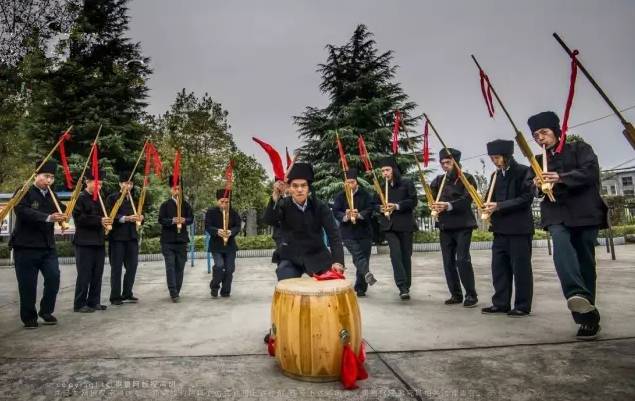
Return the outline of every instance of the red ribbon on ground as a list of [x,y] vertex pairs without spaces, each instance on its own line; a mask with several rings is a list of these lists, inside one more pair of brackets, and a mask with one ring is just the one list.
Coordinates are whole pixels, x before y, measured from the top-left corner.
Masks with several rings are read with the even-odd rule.
[[359,355],[356,357],[349,342],[343,346],[341,373],[341,381],[345,389],[349,390],[353,390],[358,388],[356,381],[360,380],[364,380],[369,377],[368,373],[364,365],[366,357],[364,342],[361,341]]
[[65,146],[65,142],[70,140],[71,137],[69,131],[67,131],[61,136],[59,148],[60,152],[60,157],[64,173],[66,186],[68,189],[72,189],[74,185],[69,166],[67,158]]
[[349,167],[346,159],[346,155],[344,151],[343,146],[338,136],[336,139],[339,153],[340,159],[341,164],[344,171],[348,171]]
[[268,155],[272,164],[275,179],[278,181],[283,181],[285,176],[285,172],[280,155],[272,146],[265,142],[255,137],[251,138],[262,147]]
[[173,188],[179,185],[180,184],[181,166],[181,156],[180,151],[177,150],[175,156],[173,169],[172,186]]
[[292,159],[289,153],[288,148],[289,147],[285,147],[286,155],[286,165],[287,169],[291,166],[292,162]]
[[232,190],[233,178],[234,161],[230,160],[226,168],[225,173],[225,177],[226,181],[225,186],[224,198],[228,198],[231,191]]
[[366,356],[365,343],[363,340],[360,345],[360,349],[357,360],[357,367],[358,371],[357,378],[359,380],[364,380],[368,378],[369,376],[367,371],[365,367]]
[[491,86],[489,78],[481,68],[480,73],[480,82],[482,94],[486,104],[488,110],[489,116],[493,118],[495,110],[494,109],[494,105],[491,90]]
[[392,153],[397,155],[398,151],[398,139],[399,131],[401,120],[401,114],[399,110],[395,110],[394,115],[394,119],[392,135]]
[[365,142],[361,134],[358,138],[358,143],[359,155],[361,160],[364,165],[366,172],[368,172],[372,170],[372,165],[366,146]]
[[99,197],[100,185],[99,173],[99,169],[98,148],[95,142],[92,156],[91,167],[91,171],[93,176],[94,182],[94,188],[92,196],[93,197],[93,201],[97,201]]
[[566,142],[570,112],[572,106],[575,90],[575,85],[577,77],[577,71],[578,69],[576,56],[580,53],[577,49],[572,52],[571,57],[571,65],[570,84],[563,119],[560,138],[559,143],[555,151],[557,153],[561,153]]
[[429,162],[430,158],[429,149],[429,122],[426,118],[424,129],[423,142],[423,155],[422,160],[423,158],[424,167],[428,167]]

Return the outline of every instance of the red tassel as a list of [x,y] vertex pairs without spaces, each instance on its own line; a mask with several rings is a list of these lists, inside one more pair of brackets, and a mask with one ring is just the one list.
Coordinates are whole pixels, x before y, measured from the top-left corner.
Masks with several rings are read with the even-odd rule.
[[154,173],[157,177],[161,178],[162,172],[162,168],[163,168],[159,153],[155,146],[151,144],[152,148],[153,164],[154,169]]
[[364,165],[366,172],[368,172],[372,170],[373,169],[371,161],[369,157],[365,142],[362,136],[360,135],[358,139],[358,143],[359,155],[361,160]]
[[349,167],[347,162],[345,153],[341,142],[339,136],[336,137],[336,138],[340,159],[341,164],[344,171],[348,171]]
[[62,136],[60,140],[59,151],[60,149],[60,157],[64,173],[66,186],[68,189],[72,189],[74,185],[69,166],[66,153],[65,144],[66,141],[70,140],[70,134],[67,130]]
[[341,380],[343,385],[345,389],[350,390],[357,389],[356,381],[358,376],[358,361],[352,349],[350,344],[345,344],[343,348],[341,371]]
[[251,138],[262,147],[268,155],[272,164],[275,179],[278,181],[283,181],[285,176],[285,172],[280,155],[272,146],[261,140],[257,138],[253,137]]
[[181,167],[181,155],[179,151],[177,150],[175,155],[174,164],[173,170],[172,185],[173,188],[179,185],[180,181]]
[[224,198],[228,198],[232,188],[233,181],[233,177],[234,161],[230,160],[226,168],[225,172],[225,176],[226,180],[225,187]]
[[368,378],[369,376],[365,366],[366,357],[365,344],[363,340],[360,345],[360,348],[357,359],[357,368],[358,372],[357,376],[357,380],[364,380]]
[[424,167],[428,167],[429,162],[430,158],[429,149],[429,122],[426,118],[424,129],[423,146],[423,159]]
[[274,336],[270,334],[267,345],[268,353],[271,357],[274,357],[275,355],[275,338]]
[[94,147],[92,155],[92,163],[91,167],[92,171],[91,170],[94,180],[94,190],[92,195],[93,201],[97,201],[99,197],[100,188],[99,169],[98,149],[97,144],[93,144]]
[[571,59],[571,64],[570,85],[563,118],[560,140],[558,145],[555,151],[557,153],[561,153],[566,142],[567,133],[568,129],[568,122],[573,101],[575,90],[575,85],[577,77],[577,71],[578,69],[576,56],[580,53],[577,49],[572,52]]
[[480,71],[480,83],[483,96],[488,110],[489,116],[493,118],[494,114],[494,107],[489,78],[482,69]]
[[289,147],[285,147],[286,155],[286,167],[288,170],[292,163],[292,159],[289,153],[288,148]]
[[401,114],[399,110],[394,111],[394,120],[392,138],[392,153],[397,155],[398,151],[398,138],[401,119]]

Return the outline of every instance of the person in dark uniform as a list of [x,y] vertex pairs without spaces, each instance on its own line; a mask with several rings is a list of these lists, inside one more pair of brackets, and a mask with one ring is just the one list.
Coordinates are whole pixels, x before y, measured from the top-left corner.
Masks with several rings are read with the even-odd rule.
[[[531,260],[532,248],[532,238],[534,230],[531,205],[534,197],[531,168],[518,163],[513,157],[514,142],[510,140],[495,140],[487,144],[487,152],[496,168],[494,186],[490,190],[492,194],[491,201],[485,203],[484,213],[490,216],[490,230],[494,235],[492,250],[492,279],[495,292],[492,298],[492,305],[481,310],[485,314],[506,314],[512,317],[527,317],[531,311],[533,288],[533,280]],[[515,294],[514,308],[511,308],[512,287]]]
[[[463,303],[463,307],[475,307],[478,302],[473,269],[471,261],[470,250],[472,231],[477,227],[475,218],[471,208],[472,200],[459,177],[453,161],[460,163],[461,152],[455,149],[448,148],[449,155],[445,148],[440,151],[439,160],[442,168],[446,175],[446,179],[438,202],[433,203],[433,208],[438,214],[437,226],[440,231],[440,242],[446,279],[451,297],[445,301],[446,305],[458,304]],[[434,197],[438,194],[444,175],[439,175],[430,184]],[[464,177],[476,188],[476,182],[470,174],[464,173]],[[461,283],[466,291],[464,300]]]
[[86,189],[79,194],[73,215],[76,230],[73,240],[75,251],[77,274],[74,303],[74,312],[91,313],[97,310],[106,310],[106,306],[101,304],[101,288],[105,257],[105,228],[112,225],[112,220],[104,216],[99,200],[93,200],[93,193],[96,189],[95,182],[92,172],[88,171],[85,176]]
[[366,295],[368,285],[372,285],[377,281],[369,269],[369,264],[372,246],[372,234],[371,221],[374,208],[373,197],[363,188],[359,186],[357,179],[358,173],[357,169],[351,168],[346,173],[346,180],[345,185],[349,187],[353,194],[353,201],[354,209],[350,211],[345,192],[340,192],[335,198],[332,210],[335,217],[340,224],[340,231],[344,244],[352,256],[356,271],[355,290],[359,298]]
[[[55,162],[47,161],[37,172],[34,182],[20,202],[14,208],[16,220],[9,244],[14,253],[16,278],[17,278],[20,301],[20,316],[25,328],[34,329],[38,327],[38,315],[46,326],[58,323],[53,314],[60,283],[60,274],[54,236],[54,223],[66,221],[66,216],[55,208],[52,197],[56,195],[48,188],[53,184],[57,166]],[[39,312],[36,311],[38,272],[44,277],[44,289]],[[38,162],[36,167],[42,163]]]
[[[555,266],[567,304],[575,322],[580,325],[577,335],[578,339],[591,340],[596,338],[600,330],[600,313],[595,305],[596,295],[596,271],[595,248],[599,229],[608,227],[607,214],[608,210],[600,195],[600,174],[598,160],[591,146],[581,141],[564,143],[560,153],[556,152],[561,138],[559,117],[554,113],[549,111],[540,113],[529,118],[528,123],[536,143],[546,148],[547,158],[547,171],[543,175],[544,180],[553,185],[554,203],[545,196],[541,203],[541,225],[548,230],[553,241],[553,258]],[[538,180],[534,179],[537,190],[541,190]],[[538,155],[538,162],[542,164],[542,155]]]
[[[271,226],[279,225],[281,239],[275,253],[275,259],[278,265],[276,272],[278,280],[300,277],[305,273],[310,275],[323,273],[330,269],[340,272],[344,272],[344,256],[343,247],[339,231],[332,213],[327,204],[318,199],[311,192],[311,185],[314,176],[312,166],[307,163],[295,163],[287,177],[289,188],[290,196],[282,197],[281,187],[274,184],[274,189],[264,214],[264,221]],[[323,239],[323,232],[325,232],[330,246],[330,251]]]
[[[231,288],[233,276],[235,269],[235,263],[237,248],[235,237],[239,234],[241,227],[241,217],[230,205],[228,195],[225,194],[225,189],[216,190],[217,206],[211,207],[206,211],[205,220],[205,230],[210,235],[209,246],[214,262],[212,279],[210,283],[211,292],[211,296],[215,298],[219,295],[219,289],[221,297],[229,297],[231,292]],[[223,230],[223,210],[229,209],[228,216],[228,230]]]
[[[383,178],[388,182],[388,196],[386,209],[382,204],[377,194],[375,194],[375,208],[378,213],[378,219],[380,230],[384,233],[384,237],[388,243],[395,283],[399,291],[399,295],[402,300],[410,300],[411,274],[414,230],[416,232],[416,225],[414,217],[414,211],[418,202],[415,186],[412,181],[401,176],[400,170],[394,158],[388,157],[381,160],[379,164]],[[389,213],[389,218],[384,214]]]
[[[137,270],[139,249],[136,222],[143,222],[143,215],[138,216],[134,214],[130,196],[126,196],[119,209],[108,237],[109,241],[109,259],[111,267],[111,285],[110,302],[114,305],[121,305],[125,302],[136,303],[139,299],[133,295],[133,287]],[[119,183],[121,191],[127,191],[131,193],[134,185],[132,181],[128,181],[131,173],[127,171],[119,174]],[[112,209],[119,197],[121,192],[117,192],[110,195],[107,200],[108,210]],[[125,274],[123,280],[123,290],[121,275],[123,266],[125,266]]]
[[[158,220],[162,228],[160,237],[161,249],[165,261],[167,285],[171,300],[175,303],[179,301],[181,286],[182,286],[185,264],[187,260],[187,248],[189,241],[189,236],[187,226],[191,225],[194,221],[192,208],[186,200],[181,196],[181,215],[180,220],[177,216],[177,195],[182,193],[182,180],[179,176],[179,181],[176,186],[172,186],[173,176],[168,177],[168,184],[171,189],[171,198],[162,203],[160,207]],[[177,228],[177,224],[182,224],[180,233]]]
[[[288,184],[283,181],[278,180],[274,182],[274,190],[282,194],[282,197],[286,197],[289,196],[288,189]],[[280,230],[280,224],[272,226],[272,237],[276,245],[276,249],[280,245],[281,239],[282,238]],[[277,263],[273,259],[272,257],[272,263]]]

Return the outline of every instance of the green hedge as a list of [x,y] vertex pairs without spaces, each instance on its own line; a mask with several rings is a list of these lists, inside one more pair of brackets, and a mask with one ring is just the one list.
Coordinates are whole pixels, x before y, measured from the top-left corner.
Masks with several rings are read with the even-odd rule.
[[[272,249],[276,246],[270,235],[260,235],[251,237],[237,237],[237,242],[240,249]],[[156,254],[160,253],[160,242],[158,237],[156,238],[146,238],[141,241],[140,254]],[[415,243],[427,243],[438,242],[438,232],[428,232],[420,231],[415,233],[414,240]],[[74,256],[74,249],[72,243],[68,241],[57,241],[58,255],[61,257]],[[629,225],[625,226],[617,226],[613,228],[613,237],[620,237],[630,234],[635,234],[635,225]],[[491,241],[493,237],[492,232],[478,230],[474,230],[472,236],[472,241],[476,242],[481,241]],[[194,241],[196,251],[204,251],[204,236],[195,236]],[[9,251],[7,243],[0,243],[0,259],[4,259],[9,258]],[[534,239],[546,239],[546,232],[542,230],[535,230]],[[599,236],[604,238],[607,231],[601,230]]]

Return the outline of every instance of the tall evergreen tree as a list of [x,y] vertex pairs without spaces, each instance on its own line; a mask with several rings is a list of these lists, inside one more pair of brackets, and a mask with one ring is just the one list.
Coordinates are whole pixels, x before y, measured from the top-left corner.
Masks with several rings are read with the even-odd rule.
[[[63,130],[73,124],[72,140],[68,146],[69,152],[81,154],[84,159],[101,123],[103,126],[99,142],[103,166],[113,182],[113,171],[131,168],[141,150],[147,130],[139,123],[147,94],[146,80],[151,71],[148,65],[149,59],[142,57],[139,44],[131,42],[125,35],[128,29],[127,0],[85,0],[67,38],[60,40],[54,57],[47,59],[45,68],[33,71],[33,75],[26,77],[32,92],[28,117],[24,121],[23,128],[34,141],[41,154],[53,145]],[[74,168],[78,168],[80,164],[77,155]]]
[[393,51],[379,52],[372,34],[364,25],[359,25],[348,42],[341,46],[327,45],[328,57],[326,64],[320,64],[318,70],[322,76],[321,91],[329,96],[330,104],[324,108],[308,107],[302,115],[293,118],[299,128],[300,138],[304,139],[305,144],[301,149],[300,157],[314,164],[316,172],[314,189],[321,198],[329,199],[342,188],[343,177],[336,145],[336,131],[340,137],[348,157],[349,165],[362,168],[358,153],[357,139],[360,134],[364,136],[371,159],[375,162],[380,158],[391,154],[391,138],[395,109],[401,112],[400,136],[398,162],[403,171],[410,170],[414,163],[404,132],[409,132],[414,146],[418,146],[419,139],[412,136],[413,127],[421,117],[412,115],[417,105],[408,99],[400,84],[394,81],[397,66],[392,64]]

